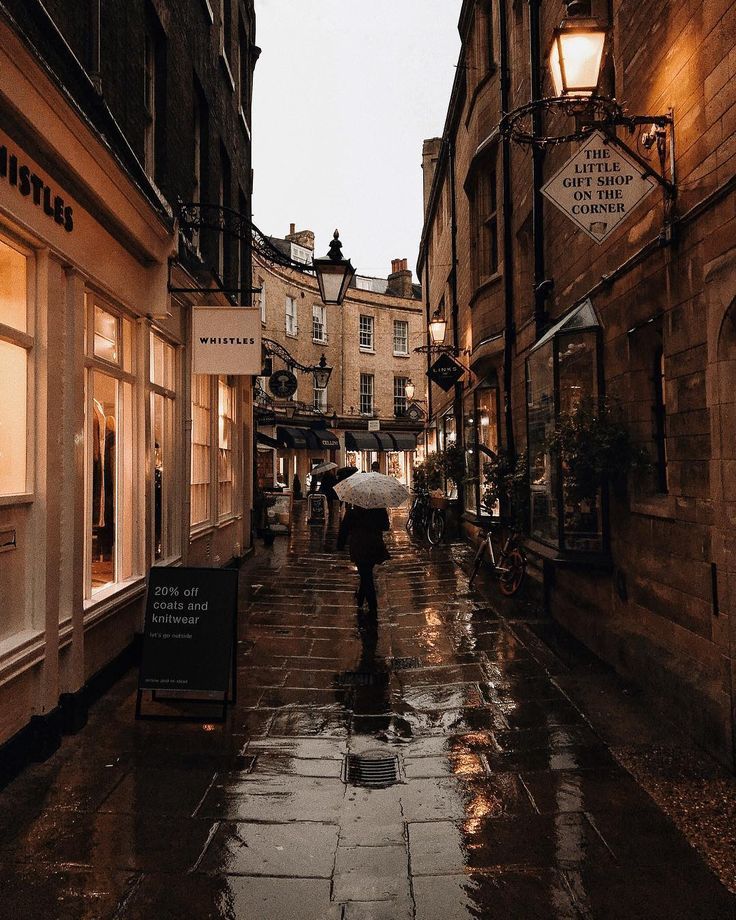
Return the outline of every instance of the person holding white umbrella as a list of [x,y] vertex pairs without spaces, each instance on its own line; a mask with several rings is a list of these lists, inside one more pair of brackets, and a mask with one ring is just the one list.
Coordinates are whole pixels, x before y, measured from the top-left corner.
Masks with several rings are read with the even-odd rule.
[[366,601],[371,619],[370,628],[377,628],[377,597],[374,579],[374,567],[390,558],[383,539],[383,533],[391,530],[387,508],[402,505],[408,497],[408,490],[395,479],[375,472],[365,473],[356,473],[335,485],[335,492],[340,500],[347,502],[350,506],[341,523],[337,545],[340,550],[348,544],[351,559],[356,565],[360,579],[359,587],[356,595],[359,612]]

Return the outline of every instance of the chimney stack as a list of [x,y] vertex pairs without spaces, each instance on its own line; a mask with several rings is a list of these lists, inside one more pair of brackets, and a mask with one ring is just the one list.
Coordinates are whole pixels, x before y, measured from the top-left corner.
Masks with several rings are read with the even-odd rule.
[[297,231],[295,223],[290,223],[290,232],[286,235],[285,240],[296,244],[313,252],[314,248],[315,236],[313,231],[309,230],[305,230]]
[[413,297],[412,271],[408,267],[408,259],[392,259],[391,264],[392,270],[388,277],[388,284],[387,293],[400,297],[409,299]]

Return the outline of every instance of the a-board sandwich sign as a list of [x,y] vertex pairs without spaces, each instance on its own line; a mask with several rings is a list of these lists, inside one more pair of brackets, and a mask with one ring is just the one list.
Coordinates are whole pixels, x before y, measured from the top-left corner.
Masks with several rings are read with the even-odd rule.
[[233,569],[220,569],[177,567],[154,567],[150,570],[146,608],[142,657],[139,679],[139,690],[228,692],[232,673],[237,605],[238,572]]

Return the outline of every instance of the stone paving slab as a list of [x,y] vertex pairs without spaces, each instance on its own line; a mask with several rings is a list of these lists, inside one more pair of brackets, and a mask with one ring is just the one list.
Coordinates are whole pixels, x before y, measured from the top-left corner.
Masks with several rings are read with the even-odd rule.
[[[29,769],[0,794],[0,916],[17,920],[183,920],[495,920],[638,920],[736,920],[734,901],[641,787],[611,756],[610,739],[640,738],[632,708],[621,731],[606,727],[613,687],[589,720],[580,705],[572,655],[559,656],[542,641],[548,627],[508,601],[497,606],[467,586],[467,549],[451,545],[430,550],[410,541],[398,522],[390,538],[392,561],[379,569],[379,634],[360,627],[353,604],[356,575],[346,555],[334,552],[334,520],[325,533],[308,532],[299,517],[293,533],[247,563],[241,573],[238,661],[239,693],[226,725],[134,722],[135,674],[125,676],[92,711],[88,726],[45,763]],[[398,782],[384,789],[344,785],[344,756],[369,750],[398,756]]]

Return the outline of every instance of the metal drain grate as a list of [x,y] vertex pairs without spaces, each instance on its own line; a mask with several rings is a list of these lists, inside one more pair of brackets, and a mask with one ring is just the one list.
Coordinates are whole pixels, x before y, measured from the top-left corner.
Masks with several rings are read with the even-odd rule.
[[344,782],[351,785],[375,788],[383,788],[396,784],[399,780],[399,764],[397,755],[388,753],[382,750],[370,750],[359,754],[346,754],[344,765]]
[[417,657],[395,657],[390,660],[390,665],[393,670],[413,669],[422,667],[421,659]]

